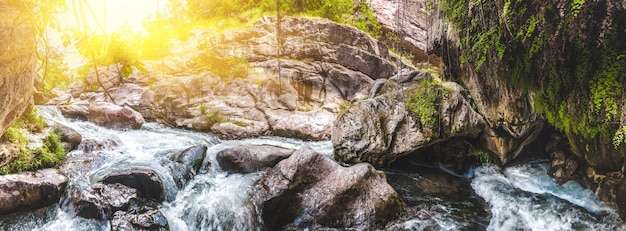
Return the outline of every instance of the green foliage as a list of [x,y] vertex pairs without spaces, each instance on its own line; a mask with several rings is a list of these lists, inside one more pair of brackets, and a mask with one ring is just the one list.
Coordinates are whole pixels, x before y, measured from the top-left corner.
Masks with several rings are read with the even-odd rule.
[[581,10],[585,2],[585,0],[572,0],[571,5],[571,11],[574,16],[577,16],[578,14]]
[[626,126],[622,126],[621,128],[617,130],[613,137],[613,144],[615,148],[619,148],[623,143],[626,143]]
[[199,107],[200,114],[204,116],[206,122],[211,126],[218,123],[222,123],[226,121],[226,120],[219,109],[211,107],[210,108],[205,104],[201,104]]
[[233,79],[238,78],[247,78],[250,73],[251,66],[245,58],[237,56],[233,56],[220,53],[215,51],[205,44],[200,44],[198,48],[203,52],[195,58],[196,66],[202,71],[209,71],[214,74],[220,77],[224,82],[228,82]]
[[406,96],[405,101],[406,106],[419,120],[423,126],[433,128],[437,126],[437,120],[439,113],[439,105],[442,99],[447,96],[450,91],[442,87],[440,83],[430,80],[424,80],[419,83],[413,84],[412,88]]
[[242,121],[235,121],[231,123],[233,123],[233,124],[240,127],[244,127],[244,128],[249,126],[248,124]]
[[47,168],[59,166],[65,158],[67,152],[63,147],[59,136],[55,132],[51,132],[46,138],[44,144],[40,147],[35,149],[27,148],[25,144],[21,146],[19,154],[9,163],[1,167],[0,168],[0,174],[6,175],[4,174],[20,173],[23,171],[34,171],[43,168]]
[[9,142],[19,144],[23,144],[27,142],[28,140],[27,138],[20,129],[20,128],[14,125],[10,126],[12,127],[7,128],[7,129],[4,134],[3,137],[4,140]]
[[[442,0],[442,9],[459,30],[461,38],[461,63],[470,63],[475,67],[474,71],[483,76],[496,76],[527,92],[533,92],[534,106],[536,112],[544,113],[549,122],[562,131],[574,134],[584,138],[613,137],[615,145],[621,138],[618,124],[625,123],[621,108],[625,107],[626,77],[626,44],[622,41],[626,33],[626,9],[605,6],[606,2],[591,2],[583,0],[570,0],[565,3],[571,5],[570,9],[558,8],[557,3],[537,1],[503,0],[489,1]],[[610,17],[610,24],[599,24],[598,21],[607,20],[603,17]],[[598,12],[606,9],[611,10],[608,14]]]
[[41,67],[38,72],[38,76],[37,77],[43,84],[44,89],[38,89],[41,90],[65,89],[71,82],[68,66],[63,59],[63,54],[58,50],[54,50],[50,49],[39,53],[44,53],[39,55],[40,56],[39,65]]
[[32,108],[25,113],[16,121],[15,125],[28,129],[31,132],[41,132],[47,125],[47,124],[44,118],[38,113],[38,109],[35,107],[30,107]]
[[[290,16],[306,16],[326,18],[339,23],[349,24],[369,33],[375,37],[380,37],[382,26],[377,22],[374,14],[365,1],[339,0],[281,0],[279,8],[281,17]],[[219,22],[222,27],[236,27],[241,24],[252,20],[263,15],[276,15],[277,11],[277,1],[272,0],[195,0],[193,1],[174,1],[173,5],[183,9],[182,12],[192,21],[204,21],[206,25],[215,22]]]
[[71,41],[76,41],[75,45],[79,53],[90,61],[83,69],[89,70],[95,66],[101,66],[116,65],[120,77],[128,78],[132,74],[134,69],[145,72],[144,64],[140,60],[139,54],[136,48],[141,46],[136,42],[138,41],[128,29],[123,34],[117,33],[113,33],[109,35],[88,35],[79,30],[72,31],[64,35],[64,45],[67,46],[73,42]]

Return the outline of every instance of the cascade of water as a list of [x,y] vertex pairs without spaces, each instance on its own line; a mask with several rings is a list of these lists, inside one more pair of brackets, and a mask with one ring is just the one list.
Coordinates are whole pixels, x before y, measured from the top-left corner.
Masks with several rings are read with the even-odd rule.
[[[118,169],[141,166],[153,169],[163,177],[166,190],[166,201],[158,206],[167,219],[171,230],[257,230],[259,225],[257,218],[251,216],[249,208],[249,195],[252,184],[264,173],[242,174],[229,174],[220,168],[215,157],[218,152],[227,148],[250,144],[269,144],[292,148],[299,148],[306,145],[330,158],[333,153],[331,142],[309,142],[293,139],[274,137],[227,141],[221,140],[212,134],[169,128],[153,123],[146,124],[139,130],[121,131],[106,129],[88,122],[64,118],[55,108],[42,107],[40,110],[48,120],[64,124],[82,134],[84,142],[92,142],[100,145],[99,149],[77,150],[70,152],[67,160],[96,157],[94,162],[77,161],[67,164],[62,170],[71,178],[70,185],[92,184],[107,172]],[[491,167],[478,167],[472,180],[443,173],[387,171],[389,183],[396,189],[406,204],[404,216],[388,225],[387,230],[457,230],[461,229],[516,230],[604,230],[619,229],[622,222],[615,212],[603,204],[589,191],[574,183],[569,183],[559,186],[547,175],[543,164],[533,163],[501,170]],[[0,217],[0,230],[111,230],[108,222],[100,222],[75,216],[65,199],[60,204],[44,209]],[[172,173],[163,165],[168,163],[170,155],[194,145],[206,145],[208,149],[201,173],[193,178],[185,187],[179,190],[174,183]],[[486,200],[488,213],[482,199]]]

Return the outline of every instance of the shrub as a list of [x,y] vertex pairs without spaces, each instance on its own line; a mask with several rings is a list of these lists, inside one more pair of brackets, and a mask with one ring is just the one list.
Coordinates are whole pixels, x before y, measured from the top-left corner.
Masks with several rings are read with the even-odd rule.
[[437,121],[440,101],[448,94],[448,90],[443,88],[440,83],[430,80],[424,80],[419,83],[415,83],[409,91],[405,99],[405,105],[419,120],[422,126],[433,128],[437,125]]

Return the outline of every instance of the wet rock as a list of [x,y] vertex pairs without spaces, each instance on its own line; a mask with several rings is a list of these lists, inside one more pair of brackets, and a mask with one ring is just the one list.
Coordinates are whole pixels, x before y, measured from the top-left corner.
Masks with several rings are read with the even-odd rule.
[[137,190],[138,197],[160,202],[165,199],[164,188],[163,182],[160,175],[151,169],[139,167],[135,167],[129,169],[121,170],[106,174],[101,181],[105,184],[112,184],[119,183]]
[[117,211],[123,210],[127,209],[132,201],[133,200],[137,199],[137,190],[121,184],[105,184],[97,183],[84,189],[79,188],[79,186],[71,188],[69,193],[71,205],[76,215],[82,217],[90,219],[107,220]]
[[60,136],[62,142],[66,143],[66,147],[65,147],[68,152],[77,148],[82,141],[82,135],[71,128],[61,124],[58,123],[53,126],[53,131]]
[[111,103],[99,102],[94,104],[90,104],[89,109],[89,119],[90,121],[102,126],[118,129],[137,129],[141,127],[145,121],[142,115],[136,111],[131,108],[127,106],[122,107]]
[[387,184],[385,173],[376,170],[369,164],[363,163],[348,167],[343,167],[309,148],[305,147],[294,152],[292,156],[280,162],[253,185],[252,198],[256,213],[263,218],[265,230],[277,230],[282,228],[293,229],[298,229],[314,227],[319,228],[325,227],[330,228],[364,230],[384,227],[387,222],[395,218],[403,209],[397,193]]
[[138,206],[125,211],[118,211],[114,213],[110,221],[111,230],[116,231],[165,231],[170,230],[169,225],[167,219],[163,214],[156,206],[147,206]]
[[332,128],[332,122],[335,117],[332,113],[324,110],[317,111],[301,112],[300,111],[292,112],[281,110],[266,110],[265,113],[268,119],[268,122],[273,131],[272,132],[274,135],[286,137],[297,138],[308,140],[326,140],[330,139],[330,132]]
[[626,148],[623,147],[615,148],[612,142],[612,136],[597,136],[594,138],[584,138],[575,134],[566,134],[572,150],[576,155],[583,158],[588,162],[590,166],[603,171],[623,171],[622,164],[626,156]]
[[59,106],[57,107],[64,117],[71,118],[86,120],[89,118],[89,105],[86,103],[82,104],[75,104]]
[[182,164],[186,167],[187,171],[191,172],[194,174],[196,174],[201,166],[206,155],[207,146],[201,145],[197,145],[199,146],[194,146],[186,149],[179,153],[171,157],[172,161]]
[[96,151],[105,150],[111,150],[119,146],[120,141],[118,140],[110,139],[106,139],[101,141],[93,139],[86,139],[78,145],[77,149],[82,151],[84,153],[91,153]]
[[216,158],[221,168],[226,171],[233,173],[250,173],[273,167],[280,161],[289,157],[295,150],[271,145],[248,145],[244,146],[236,147],[223,150],[217,153]]
[[176,154],[169,159],[174,162],[167,164],[170,170],[176,184],[178,188],[182,188],[199,172],[205,157],[206,153],[207,147],[203,145],[198,145],[186,149]]
[[26,211],[45,207],[57,203],[64,192],[68,182],[68,178],[56,169],[43,169],[35,172],[24,172],[20,174],[13,174],[0,176],[0,215],[8,214],[19,211]]
[[554,178],[559,185],[571,180],[580,180],[583,175],[584,177],[584,170],[587,166],[587,164],[584,160],[573,153],[566,139],[558,133],[550,134],[549,140],[546,142],[545,149],[548,153],[550,157],[550,166],[547,173]]

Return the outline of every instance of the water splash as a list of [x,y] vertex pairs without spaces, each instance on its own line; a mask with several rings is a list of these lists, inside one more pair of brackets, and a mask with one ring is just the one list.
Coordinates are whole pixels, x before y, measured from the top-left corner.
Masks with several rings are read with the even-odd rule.
[[573,182],[562,185],[557,184],[546,173],[547,164],[543,163],[530,163],[526,165],[508,168],[502,171],[498,168],[491,166],[481,167],[476,170],[476,176],[472,183],[472,187],[476,193],[486,200],[490,206],[492,217],[486,230],[616,230],[620,230],[622,222],[617,214],[599,201],[592,192]]

